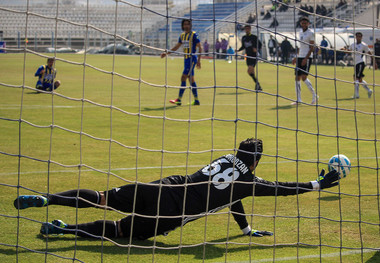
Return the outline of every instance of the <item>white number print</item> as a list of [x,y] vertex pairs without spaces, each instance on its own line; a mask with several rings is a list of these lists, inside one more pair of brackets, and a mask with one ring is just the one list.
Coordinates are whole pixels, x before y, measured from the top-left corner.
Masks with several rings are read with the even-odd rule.
[[202,173],[207,176],[213,176],[212,181],[216,189],[222,190],[228,187],[230,183],[238,178],[240,174],[238,170],[236,168],[232,168],[232,167],[228,168],[221,173],[217,173],[221,170],[221,164],[224,163],[228,163],[228,161],[227,160],[223,158],[209,165],[202,169]]

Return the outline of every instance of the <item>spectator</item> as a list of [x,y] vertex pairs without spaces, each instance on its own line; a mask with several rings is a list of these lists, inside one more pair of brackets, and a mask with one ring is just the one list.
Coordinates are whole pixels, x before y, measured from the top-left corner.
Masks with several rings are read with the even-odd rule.
[[376,63],[379,69],[380,67],[380,39],[376,39],[376,41],[374,45],[374,55],[376,56],[375,59]]
[[225,55],[227,54],[228,42],[226,39],[222,39],[221,45],[222,53],[223,53],[222,58],[225,59],[226,59],[227,56]]
[[263,16],[264,16],[265,12],[265,10],[264,5],[263,5],[260,10],[260,15]]
[[285,38],[282,42],[280,46],[281,48],[281,54],[282,62],[283,64],[287,64],[289,59],[289,57],[292,47],[290,43],[287,38],[286,36]]
[[269,53],[271,57],[272,61],[274,57],[276,52],[277,46],[277,42],[272,36],[271,34],[270,37],[270,38],[268,42]]
[[219,39],[217,39],[215,45],[216,54],[217,54],[216,58],[218,59],[220,58],[220,54],[221,42],[220,43]]
[[207,55],[208,57],[209,49],[209,45],[206,39],[205,42],[203,44],[203,49],[206,57]]
[[326,48],[328,47],[328,43],[323,35],[323,38],[320,44],[321,48],[322,61],[322,65],[323,64],[325,60],[325,64],[329,64],[327,62],[327,50]]
[[267,10],[265,16],[264,14],[263,20],[267,20],[271,18],[272,17],[271,13]]
[[250,14],[247,21],[245,22],[249,24],[250,24],[254,23],[256,19],[256,15],[252,16],[252,14]]
[[276,18],[274,17],[272,22],[269,27],[272,28],[277,27],[279,24]]
[[234,54],[235,54],[234,50],[230,45],[227,51],[227,57],[226,61],[227,59],[230,64],[231,62]]

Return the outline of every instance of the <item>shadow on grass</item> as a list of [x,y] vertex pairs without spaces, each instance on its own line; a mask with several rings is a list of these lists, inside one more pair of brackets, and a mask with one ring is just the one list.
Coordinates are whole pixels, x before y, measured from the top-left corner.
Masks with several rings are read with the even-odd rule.
[[178,108],[178,106],[174,105],[169,106],[164,107],[152,108],[146,107],[142,110],[145,111],[161,111],[165,109],[168,110]]
[[340,199],[340,197],[338,196],[327,196],[323,197],[320,197],[319,200],[324,201],[335,201]]
[[366,261],[366,263],[379,263],[380,261],[380,251],[379,251],[375,253],[371,258]]
[[356,100],[354,98],[350,97],[348,98],[342,98],[336,100],[338,101],[347,101]]
[[285,105],[269,108],[272,110],[277,110],[277,109],[281,110],[286,109],[290,109],[295,108],[295,106],[288,104],[290,105]]
[[[272,250],[274,246],[245,245],[229,247],[228,246],[226,251],[226,244],[219,244],[227,241],[226,237],[219,239],[210,241],[205,244],[201,244],[190,247],[182,247],[180,253],[187,255],[194,255],[194,260],[206,260],[224,257],[226,252],[231,253],[242,251],[247,251],[251,249],[255,249],[263,250],[268,249]],[[117,255],[124,255],[128,254],[129,248],[129,238],[122,238],[112,239],[122,246],[112,245],[107,245],[102,247],[99,243],[100,239],[78,238],[76,244],[58,248],[49,247],[48,252],[50,253],[71,251],[78,250],[94,253],[99,253],[100,249],[104,254]],[[178,247],[160,242],[153,243],[153,240],[133,240],[132,245],[140,247],[130,247],[130,255],[151,255],[153,250],[153,245],[156,245],[154,252],[156,254],[169,255],[178,255],[179,251]],[[56,237],[49,237],[49,243],[53,242],[74,241],[75,237],[58,236]],[[0,253],[4,255],[16,255],[16,248],[4,248],[0,247]],[[20,248],[18,253],[36,253],[32,251]],[[296,245],[279,245],[275,248],[296,247]],[[299,245],[300,248],[319,249],[316,247],[303,245]],[[230,241],[241,237],[241,235],[237,235],[229,237],[228,241]],[[37,235],[37,238],[46,241],[45,237],[41,235]],[[44,253],[44,246],[38,251]],[[255,242],[257,238],[252,238],[251,242]],[[88,244],[89,240],[97,244]],[[86,244],[81,244],[82,242],[86,242]],[[247,243],[250,241],[247,238]]]

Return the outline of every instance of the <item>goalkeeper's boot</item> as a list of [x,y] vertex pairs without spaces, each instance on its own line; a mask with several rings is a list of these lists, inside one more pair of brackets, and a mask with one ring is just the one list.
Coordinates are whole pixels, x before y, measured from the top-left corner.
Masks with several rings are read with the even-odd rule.
[[47,222],[43,223],[42,224],[40,231],[41,234],[44,235],[62,235],[64,234],[64,230],[63,229],[67,227],[67,224],[60,220],[53,220],[52,223]]
[[16,209],[25,209],[31,207],[42,207],[47,205],[48,203],[48,199],[45,197],[37,195],[22,195],[20,196],[14,200],[14,205]]
[[178,99],[168,101],[173,104],[176,104],[177,106],[181,106],[181,100],[177,98]]
[[194,106],[199,106],[200,105],[200,101],[199,100],[195,100],[190,104]]

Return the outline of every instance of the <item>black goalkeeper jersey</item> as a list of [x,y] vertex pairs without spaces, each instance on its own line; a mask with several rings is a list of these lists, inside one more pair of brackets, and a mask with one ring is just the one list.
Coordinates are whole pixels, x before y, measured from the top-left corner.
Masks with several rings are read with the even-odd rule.
[[[270,182],[255,176],[243,162],[230,153],[215,160],[210,164],[191,175],[185,176],[172,176],[164,178],[161,181],[164,186],[163,190],[172,197],[182,215],[183,210],[184,198],[186,191],[185,210],[185,218],[184,223],[194,220],[203,216],[207,213],[213,213],[229,206],[232,211],[234,218],[242,229],[248,226],[243,207],[240,200],[249,196],[282,196],[299,194],[313,190],[312,183],[280,182]],[[158,183],[159,181],[153,182]]]
[[255,51],[252,49],[257,48],[255,49],[260,50],[262,45],[260,41],[258,39],[256,35],[251,34],[249,35],[244,35],[242,38],[242,45],[239,49],[238,51],[243,51],[241,50],[245,49],[246,56],[255,57],[257,56],[257,52],[253,52]]

